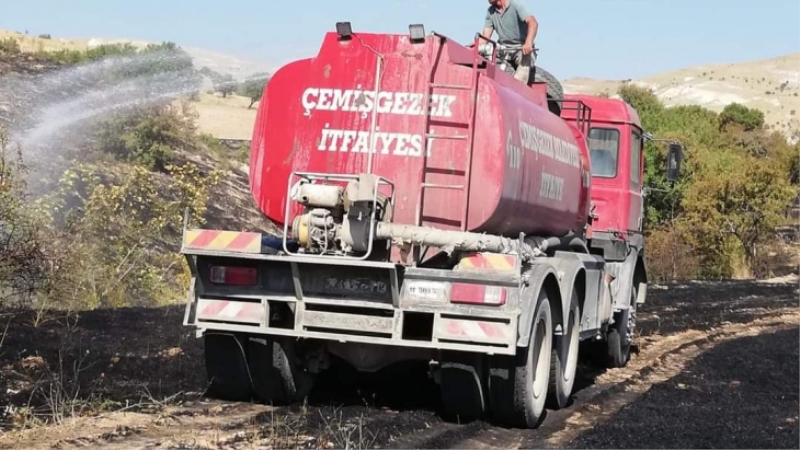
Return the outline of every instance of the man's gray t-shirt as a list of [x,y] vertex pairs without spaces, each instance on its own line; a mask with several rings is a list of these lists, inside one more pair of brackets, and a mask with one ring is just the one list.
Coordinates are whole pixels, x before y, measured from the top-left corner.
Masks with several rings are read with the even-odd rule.
[[526,6],[521,0],[510,0],[506,9],[501,12],[493,5],[488,8],[485,23],[485,27],[491,27],[498,33],[498,42],[503,45],[522,45],[527,37],[528,26],[525,20],[530,15]]

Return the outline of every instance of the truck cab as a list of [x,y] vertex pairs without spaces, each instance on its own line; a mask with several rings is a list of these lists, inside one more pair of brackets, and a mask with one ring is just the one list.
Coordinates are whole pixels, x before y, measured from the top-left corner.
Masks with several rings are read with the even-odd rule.
[[[621,100],[602,98],[584,95],[565,95],[565,104],[581,102],[591,109],[591,116],[587,132],[587,138],[591,161],[593,218],[590,235],[592,242],[593,253],[600,254],[610,261],[625,259],[624,247],[614,243],[627,241],[632,246],[640,250],[643,243],[642,235],[644,218],[643,189],[644,161],[643,147],[644,135],[639,115],[630,105]],[[577,122],[575,110],[565,106],[562,117],[571,122]]]

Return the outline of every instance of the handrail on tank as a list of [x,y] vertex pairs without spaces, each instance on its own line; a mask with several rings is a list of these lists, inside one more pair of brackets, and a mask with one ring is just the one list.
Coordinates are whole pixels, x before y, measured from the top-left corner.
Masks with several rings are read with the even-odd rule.
[[474,44],[474,50],[480,57],[480,48],[479,48],[481,40],[484,40],[491,44],[492,44],[492,54],[489,63],[494,64],[495,60],[496,61],[499,43],[493,39],[485,37],[480,33],[476,33]]
[[[480,33],[476,33],[475,39],[472,44],[465,46],[468,48],[472,47],[473,51],[477,54],[475,59],[483,58],[480,54],[479,47],[481,40],[486,41],[492,45],[493,49],[491,57],[488,61],[492,63],[496,60],[499,43],[493,39],[485,37]],[[451,39],[446,36],[435,31],[431,31],[431,35],[439,38],[444,41]]]
[[[585,103],[581,100],[553,99],[551,101],[559,103],[562,105],[562,115],[564,111],[575,111],[575,121],[578,128],[587,136],[588,136],[591,127],[592,117],[592,109]],[[567,107],[566,104],[574,104],[574,107]]]
[[[288,179],[286,203],[284,219],[283,242],[283,250],[287,255],[300,256],[300,254],[289,251],[287,242],[288,238],[289,222],[292,200],[292,186],[305,180],[313,183],[314,180],[320,180],[324,182],[346,182],[357,180],[360,175],[348,174],[334,174],[303,172],[292,172]],[[373,208],[370,218],[370,232],[367,252],[362,257],[343,256],[345,255],[335,256],[312,254],[305,254],[302,256],[330,259],[338,259],[367,260],[371,255],[375,238],[375,222],[377,208]],[[387,185],[391,187],[391,192],[388,211],[393,215],[395,203],[395,185],[387,179],[377,175],[374,190],[373,205],[377,204],[380,185]],[[297,183],[292,184],[294,176],[300,178]]]

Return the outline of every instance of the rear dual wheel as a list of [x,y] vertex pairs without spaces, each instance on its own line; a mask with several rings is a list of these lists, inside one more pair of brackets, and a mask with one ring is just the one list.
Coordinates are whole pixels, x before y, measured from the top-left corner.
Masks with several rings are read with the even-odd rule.
[[523,428],[536,428],[544,418],[550,380],[553,331],[551,307],[545,289],[542,289],[538,298],[532,326],[529,344],[526,348],[519,348],[516,356],[495,356],[490,359],[489,387],[491,411],[495,419],[505,425]]
[[[546,406],[556,410],[566,406],[573,389],[577,367],[580,325],[580,309],[576,291],[572,297],[568,316],[565,322],[563,336],[554,337],[552,313],[546,290],[542,289],[538,298],[528,347],[518,349],[516,356],[495,356],[484,359],[477,355],[450,356],[442,365],[441,376],[442,398],[446,417],[451,420],[466,421],[478,418],[488,410],[496,421],[503,425],[524,428],[537,428],[544,418]],[[483,385],[484,361],[488,361],[488,383]]]
[[553,347],[551,360],[550,383],[548,398],[548,407],[555,409],[560,409],[567,406],[570,396],[573,390],[577,368],[580,340],[580,326],[581,314],[577,291],[573,290],[568,316],[565,318],[562,335],[555,336],[555,343]]

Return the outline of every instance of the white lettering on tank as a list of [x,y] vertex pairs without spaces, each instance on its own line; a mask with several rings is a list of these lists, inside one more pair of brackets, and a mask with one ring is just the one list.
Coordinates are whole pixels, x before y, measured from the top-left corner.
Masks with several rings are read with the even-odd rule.
[[521,165],[521,151],[519,146],[515,144],[513,138],[513,134],[511,130],[509,130],[507,135],[506,144],[506,152],[509,159],[509,167],[512,169],[519,169]]
[[324,110],[331,110],[333,105],[329,101],[333,100],[334,94],[333,90],[329,89],[319,89],[319,100],[317,104],[317,109]]
[[442,117],[452,117],[453,115],[451,108],[452,105],[455,101],[456,97],[451,95],[433,95],[432,97],[436,98],[436,106],[437,104],[436,112],[431,115]]
[[[304,109],[304,116],[310,116],[313,110],[332,111],[359,112],[364,119],[374,110],[381,114],[388,114],[412,116],[425,116],[424,95],[420,93],[381,91],[376,95],[374,91],[362,91],[360,84],[355,90],[346,90],[326,88],[307,88],[303,93],[301,101]],[[429,114],[433,117],[453,117],[452,107],[456,101],[457,97],[453,95],[431,94],[429,102]]]
[[550,200],[561,201],[563,197],[563,188],[564,182],[563,178],[558,177],[545,172],[542,172],[539,196]]
[[574,167],[580,167],[580,149],[575,145],[550,134],[541,129],[534,126],[523,121],[519,121],[519,131],[521,143],[524,149],[550,158]]
[[[384,132],[376,129],[374,145],[370,145],[370,131],[331,129],[327,123],[321,133],[318,147],[318,151],[328,151],[350,153],[368,153],[372,147],[373,152],[388,155],[415,157],[421,157],[424,144],[424,135],[415,134]],[[430,156],[431,142],[428,141],[428,156]]]
[[337,110],[349,111],[352,103],[352,99],[354,91],[348,91],[334,90],[333,107]]
[[315,88],[309,88],[304,91],[302,98],[302,105],[304,109],[304,116],[310,116],[312,110],[316,108],[317,104],[312,98],[319,95],[319,89]]

